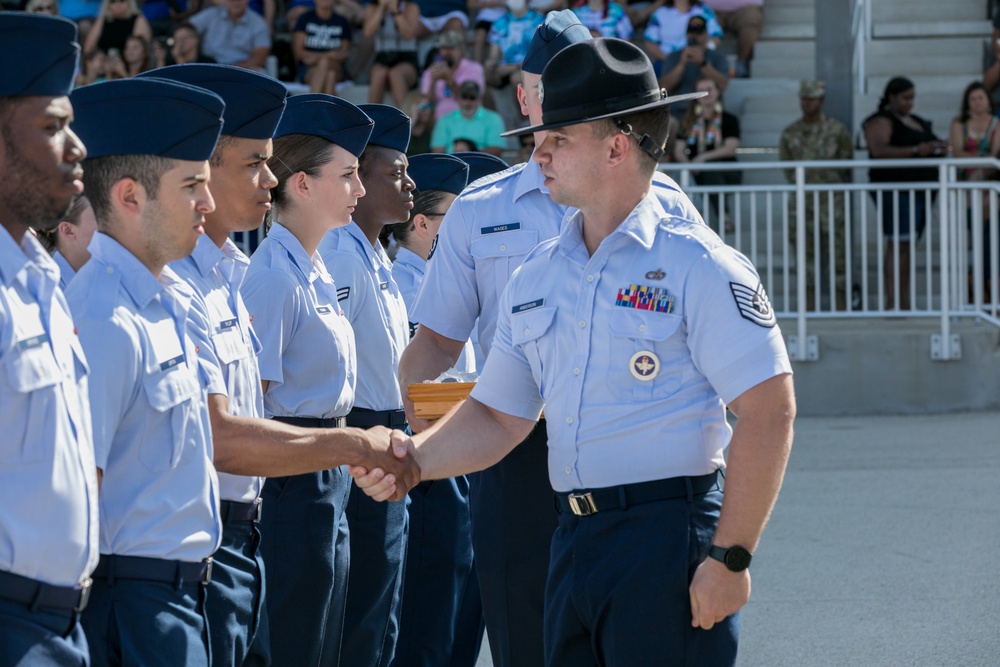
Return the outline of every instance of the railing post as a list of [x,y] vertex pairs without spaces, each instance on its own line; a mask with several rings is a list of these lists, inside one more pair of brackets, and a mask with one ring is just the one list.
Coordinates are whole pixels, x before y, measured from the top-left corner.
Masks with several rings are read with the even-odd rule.
[[938,165],[939,181],[938,185],[940,244],[941,265],[940,270],[941,315],[941,360],[948,360],[952,359],[950,339],[950,281],[951,261],[950,232],[950,219],[948,201],[949,188],[948,187],[947,167],[943,162]]
[[797,327],[798,343],[795,350],[795,361],[804,361],[808,360],[807,347],[807,328],[806,309],[807,305],[806,228],[805,167],[801,165],[795,166],[796,202],[796,278],[797,310]]

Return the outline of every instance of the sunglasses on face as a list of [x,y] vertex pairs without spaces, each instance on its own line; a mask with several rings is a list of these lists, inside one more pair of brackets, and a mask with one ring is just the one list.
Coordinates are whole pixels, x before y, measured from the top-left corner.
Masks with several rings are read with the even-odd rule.
[[477,96],[473,95],[462,95],[461,94],[460,99],[466,101],[474,101],[478,99]]

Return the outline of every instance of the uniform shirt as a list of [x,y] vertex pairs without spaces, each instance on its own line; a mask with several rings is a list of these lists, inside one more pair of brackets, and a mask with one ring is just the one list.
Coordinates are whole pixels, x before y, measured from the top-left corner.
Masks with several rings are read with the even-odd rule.
[[549,475],[555,491],[611,486],[682,476],[706,474],[724,466],[723,451],[731,435],[724,406],[760,382],[791,370],[781,334],[757,272],[744,256],[725,244],[705,225],[671,217],[652,193],[647,195],[590,257],[583,241],[580,212],[573,214],[559,236],[537,247],[513,276],[502,298],[494,346],[472,396],[499,411],[536,420],[544,403],[548,431]]
[[266,417],[287,416],[330,418],[346,416],[354,404],[357,361],[354,332],[337,303],[337,290],[318,251],[310,257],[295,236],[281,224],[275,223],[252,257],[241,291],[261,344],[261,352],[258,358],[261,378],[270,382],[264,397],[264,409]]
[[318,251],[329,268],[337,288],[337,297],[340,307],[363,343],[357,350],[357,385],[354,404],[358,407],[381,411],[401,409],[402,403],[398,382],[398,366],[400,357],[409,340],[408,316],[399,288],[392,276],[392,263],[379,243],[373,246],[353,219],[347,226],[332,230],[324,236]]
[[60,288],[65,292],[70,282],[76,273],[73,268],[59,251],[55,251],[52,255],[52,258],[58,266],[60,274],[59,283]]
[[[782,132],[779,143],[779,160],[784,161],[823,160],[848,160],[854,157],[850,131],[839,121],[821,114],[820,119],[814,123],[810,123],[801,118],[790,125]],[[840,169],[805,169],[805,179],[807,183],[851,183],[851,172],[850,168]],[[794,170],[785,169],[786,181],[795,182]]]
[[100,497],[101,553],[197,562],[213,554],[219,546],[221,534],[218,492],[205,390],[207,379],[200,367],[194,344],[185,332],[188,317],[205,317],[193,300],[192,290],[167,266],[158,280],[127,250],[111,237],[96,232],[89,248],[93,256],[75,278],[67,294],[85,352],[96,371],[91,378],[91,406],[97,467],[104,471]]
[[[558,234],[566,209],[551,200],[537,163],[531,161],[478,180],[467,188],[454,202],[442,223],[437,247],[410,318],[452,340],[467,340],[478,316],[478,341],[488,357],[496,321],[498,300],[512,273],[535,245]],[[701,216],[672,179],[657,172],[654,177],[654,190],[670,215],[700,222]]]
[[[199,357],[209,379],[207,393],[227,396],[229,414],[244,417],[260,418],[264,416],[262,386],[257,361],[261,346],[253,331],[248,312],[239,291],[250,260],[228,237],[221,249],[206,235],[202,235],[192,255],[171,264],[171,268],[192,287],[208,319],[189,319],[188,332],[196,344]],[[221,500],[251,502],[260,495],[262,478],[218,472]]]
[[[427,261],[405,247],[400,247],[392,266],[392,275],[398,286],[408,313],[412,309],[416,296],[424,277]],[[472,373],[476,371],[475,360],[475,354],[471,340],[467,340],[455,365],[456,369],[464,373]],[[409,324],[409,333],[411,338],[415,335],[418,323],[411,320]]]
[[0,227],[0,423],[5,431],[0,448],[0,570],[62,586],[73,586],[88,576],[98,562],[98,492],[88,397],[88,367],[62,292],[58,287],[59,269],[31,234],[25,233],[20,248],[4,227]]

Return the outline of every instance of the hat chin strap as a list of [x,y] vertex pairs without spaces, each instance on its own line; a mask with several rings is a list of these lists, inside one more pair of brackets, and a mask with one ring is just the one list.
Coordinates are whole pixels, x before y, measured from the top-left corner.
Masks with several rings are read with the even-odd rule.
[[614,119],[615,123],[622,133],[637,140],[639,148],[651,155],[658,164],[665,153],[664,149],[660,146],[647,134],[640,135],[632,130],[632,126],[628,123],[623,122],[619,119]]

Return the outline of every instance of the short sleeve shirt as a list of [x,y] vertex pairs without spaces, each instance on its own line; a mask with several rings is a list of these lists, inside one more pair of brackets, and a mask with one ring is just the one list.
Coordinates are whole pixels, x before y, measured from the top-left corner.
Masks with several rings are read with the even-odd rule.
[[759,383],[792,370],[774,314],[756,270],[744,256],[725,244],[704,224],[671,218],[651,192],[590,257],[582,238],[580,213],[570,216],[559,237],[537,247],[512,278],[499,304],[499,317],[492,351],[472,396],[493,409],[535,420],[544,405],[548,432],[550,481],[557,492],[711,473],[724,465],[723,452],[732,432],[726,421],[725,405]]
[[488,38],[489,42],[498,46],[502,54],[502,64],[521,64],[526,54],[537,27],[543,23],[544,17],[534,10],[530,10],[521,17],[515,17],[512,13],[508,12],[496,20],[491,26]]
[[453,152],[455,140],[464,139],[474,142],[477,148],[494,147],[505,148],[505,141],[501,135],[505,130],[503,118],[498,113],[480,106],[471,118],[467,118],[457,109],[446,116],[438,120],[432,131],[431,140],[431,148],[442,148],[446,152]]
[[313,11],[309,11],[298,18],[293,32],[304,32],[306,36],[305,41],[305,48],[310,51],[323,52],[341,49],[344,42],[350,42],[352,35],[351,25],[346,18],[336,13],[327,19],[322,19]]
[[631,39],[634,29],[630,20],[623,7],[619,3],[608,1],[607,10],[595,11],[587,5],[572,9],[582,24],[602,37],[613,37],[626,40]]
[[643,34],[643,38],[658,45],[665,55],[681,50],[687,46],[687,26],[690,19],[694,16],[700,16],[705,19],[708,35],[712,38],[722,38],[724,33],[712,9],[704,5],[692,7],[688,12],[682,12],[671,6],[664,6],[657,9],[653,14]]
[[[435,119],[439,119],[448,114],[458,109],[457,96],[458,92],[449,88],[443,80],[434,81],[432,92],[430,69],[426,69],[423,74],[421,80],[421,92],[426,95],[430,95],[435,105]],[[459,63],[453,76],[457,86],[466,81],[473,81],[478,84],[480,90],[485,90],[485,76],[483,66],[475,61],[463,58]]]
[[256,12],[248,10],[235,22],[229,19],[227,7],[223,5],[218,5],[203,10],[189,19],[201,36],[201,52],[221,64],[235,64],[248,59],[255,49],[271,47],[270,31],[263,17]]

